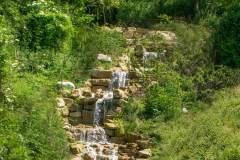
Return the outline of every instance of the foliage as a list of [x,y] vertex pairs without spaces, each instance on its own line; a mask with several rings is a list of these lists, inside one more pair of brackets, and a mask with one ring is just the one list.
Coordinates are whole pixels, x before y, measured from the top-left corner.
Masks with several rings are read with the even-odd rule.
[[233,89],[231,90],[221,91],[214,102],[212,107],[209,110],[194,114],[182,115],[182,117],[175,121],[170,122],[165,124],[161,123],[157,125],[155,123],[155,128],[150,129],[153,125],[148,128],[152,131],[157,130],[160,137],[163,139],[157,143],[155,150],[154,148],[155,156],[151,159],[218,159],[222,160],[229,159],[231,160],[239,157],[239,147],[238,149],[239,138],[235,135],[239,135],[239,128],[235,122],[238,122],[237,117],[239,113],[239,89]]
[[26,21],[26,25],[22,31],[21,30],[20,41],[20,45],[24,46],[28,49],[35,51],[42,49],[52,49],[56,51],[61,51],[65,49],[70,46],[70,42],[73,30],[72,25],[70,18],[66,15],[58,13],[59,14],[51,13],[39,13],[35,14],[32,14],[28,15]]
[[121,1],[119,10],[117,16],[120,22],[132,25],[135,24],[143,26],[147,26],[149,22],[149,20],[157,17],[158,15],[157,7],[158,1],[158,0],[151,1],[137,0],[132,0],[128,1]]
[[213,54],[214,60],[216,64],[221,64],[226,65],[232,67],[239,67],[240,65],[240,57],[239,53],[240,47],[240,41],[239,32],[238,28],[240,27],[240,10],[239,12],[240,7],[239,3],[232,6],[225,15],[221,18],[220,23],[217,28],[215,33],[214,33],[212,37],[213,41]]
[[163,120],[167,120],[172,118],[180,111],[182,104],[182,96],[183,92],[181,88],[181,82],[180,78],[178,74],[170,71],[168,69],[164,68],[164,65],[158,65],[156,67],[152,73],[154,73],[154,77],[156,78],[158,84],[154,84],[149,87],[148,90],[146,97],[145,106],[145,113],[147,117],[159,117],[163,119]]

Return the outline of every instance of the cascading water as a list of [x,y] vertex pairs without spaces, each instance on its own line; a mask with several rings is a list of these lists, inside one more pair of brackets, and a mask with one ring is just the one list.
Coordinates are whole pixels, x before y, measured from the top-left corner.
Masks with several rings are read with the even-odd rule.
[[[95,127],[89,130],[82,132],[80,136],[80,140],[86,143],[85,148],[85,153],[87,153],[92,159],[96,160],[100,160],[106,158],[110,160],[117,160],[118,158],[118,148],[113,144],[109,142],[108,143],[107,136],[105,132],[105,131],[100,125],[102,118],[102,114],[104,118],[105,107],[106,107],[108,103],[112,104],[113,96],[113,88],[119,88],[126,87],[127,83],[127,76],[128,76],[127,72],[121,71],[117,71],[112,74],[111,84],[110,82],[109,90],[104,92],[103,97],[98,99],[96,102],[95,107],[93,124]],[[108,155],[104,154],[104,150],[105,151],[108,150]]]
[[123,71],[115,71],[114,73],[113,71],[112,78],[110,86],[110,89],[117,88],[122,88],[126,87],[126,86],[128,82],[127,83],[128,76],[127,72]]

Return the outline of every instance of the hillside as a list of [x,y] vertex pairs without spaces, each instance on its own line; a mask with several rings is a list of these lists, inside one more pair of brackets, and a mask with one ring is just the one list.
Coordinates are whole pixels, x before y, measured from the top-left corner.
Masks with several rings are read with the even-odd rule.
[[240,0],[225,1],[221,0],[153,0],[149,1],[139,0],[131,0],[127,1],[119,0],[70,0],[66,1],[58,0],[25,0],[21,1],[11,0],[2,0],[0,6],[0,159],[5,160],[136,160],[152,159],[157,160],[236,160],[240,159],[240,129],[239,122],[240,100],[239,93],[240,39],[239,34],[240,20]]

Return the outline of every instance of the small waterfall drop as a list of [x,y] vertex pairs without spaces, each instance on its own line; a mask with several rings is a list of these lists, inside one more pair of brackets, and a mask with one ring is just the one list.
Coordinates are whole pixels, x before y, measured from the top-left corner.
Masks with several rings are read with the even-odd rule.
[[123,88],[127,86],[128,80],[128,73],[124,71],[115,71],[114,73],[113,71],[112,78],[110,87],[111,89],[116,88]]
[[100,125],[102,122],[105,115],[105,111],[106,107],[108,107],[112,108],[113,94],[113,88],[123,88],[127,86],[128,80],[127,82],[128,76],[127,72],[121,71],[117,71],[112,73],[112,76],[110,86],[109,84],[109,89],[103,93],[103,97],[98,99],[95,104],[94,117],[93,124],[95,127],[91,129],[89,129],[80,133],[79,137],[81,141],[85,142],[85,151],[82,156],[85,154],[87,154],[94,160],[108,159],[111,160],[118,160],[118,147],[114,144],[110,143],[107,139],[107,136],[105,131]]

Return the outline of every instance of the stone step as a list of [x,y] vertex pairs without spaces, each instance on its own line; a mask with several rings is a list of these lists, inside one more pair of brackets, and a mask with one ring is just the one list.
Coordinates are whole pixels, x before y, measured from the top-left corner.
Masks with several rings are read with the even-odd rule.
[[110,85],[111,81],[110,79],[90,79],[89,82],[90,82],[92,86],[101,86],[108,87]]
[[96,79],[111,79],[112,75],[113,72],[110,70],[105,70],[97,69],[93,69],[90,74],[91,76],[91,78]]

